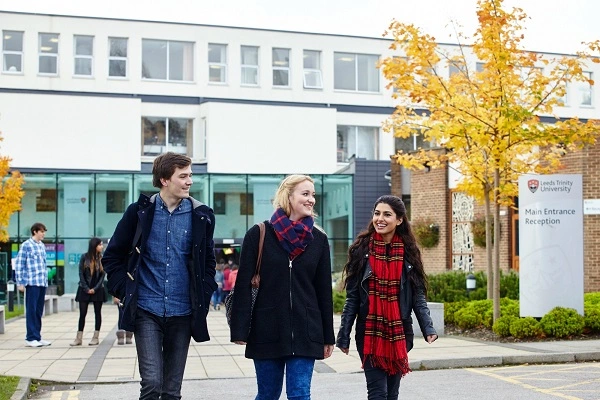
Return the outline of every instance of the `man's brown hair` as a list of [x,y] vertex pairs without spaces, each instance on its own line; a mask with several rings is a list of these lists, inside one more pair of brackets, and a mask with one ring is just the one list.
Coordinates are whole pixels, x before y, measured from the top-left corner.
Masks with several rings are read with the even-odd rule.
[[163,186],[160,179],[170,179],[177,168],[185,168],[192,164],[191,158],[185,155],[172,152],[168,152],[159,156],[154,160],[152,169],[153,179],[153,186],[160,189]]

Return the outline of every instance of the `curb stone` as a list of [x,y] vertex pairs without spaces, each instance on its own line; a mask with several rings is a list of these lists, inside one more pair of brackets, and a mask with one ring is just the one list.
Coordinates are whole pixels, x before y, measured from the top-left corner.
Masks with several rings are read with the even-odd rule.
[[21,377],[17,386],[16,390],[12,396],[11,396],[10,400],[23,400],[27,399],[29,392],[31,382],[30,378]]

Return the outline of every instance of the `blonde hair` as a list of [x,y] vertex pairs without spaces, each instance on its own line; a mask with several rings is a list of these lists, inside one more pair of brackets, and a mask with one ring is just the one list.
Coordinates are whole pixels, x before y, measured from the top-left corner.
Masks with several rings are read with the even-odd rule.
[[[314,180],[310,176],[306,175],[297,174],[293,174],[288,176],[282,180],[276,192],[274,197],[273,204],[275,209],[280,208],[289,216],[292,210],[289,198],[297,185],[303,182],[308,181],[314,184]],[[312,213],[312,217],[317,217],[313,208]]]

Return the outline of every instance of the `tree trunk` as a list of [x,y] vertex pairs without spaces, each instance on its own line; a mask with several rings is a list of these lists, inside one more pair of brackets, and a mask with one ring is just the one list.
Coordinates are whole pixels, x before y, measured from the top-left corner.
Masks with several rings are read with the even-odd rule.
[[493,290],[493,321],[495,322],[500,316],[500,220],[500,207],[496,199],[499,189],[500,173],[498,169],[496,169],[494,175],[494,220],[493,249],[494,253],[493,262],[493,279],[494,283]]
[[487,276],[487,299],[493,299],[493,277],[492,250],[493,252],[492,243],[493,243],[492,238],[491,222],[492,216],[490,209],[490,192],[487,188],[485,191],[485,221],[486,243],[486,254]]

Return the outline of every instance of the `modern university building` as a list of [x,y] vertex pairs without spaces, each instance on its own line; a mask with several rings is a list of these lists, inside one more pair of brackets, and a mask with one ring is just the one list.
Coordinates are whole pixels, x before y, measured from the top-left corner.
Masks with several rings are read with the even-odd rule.
[[[48,265],[53,268],[52,282],[60,293],[75,293],[78,280],[78,261],[92,235],[108,240],[127,205],[136,200],[140,193],[154,193],[150,175],[153,158],[166,150],[186,154],[193,159],[194,182],[191,195],[215,209],[217,258],[238,257],[239,246],[247,229],[272,215],[271,199],[280,180],[289,173],[309,173],[316,181],[318,222],[329,235],[334,270],[339,272],[345,263],[347,247],[357,232],[367,225],[374,199],[393,190],[417,210],[411,194],[412,174],[400,169],[390,174],[390,156],[399,148],[411,150],[429,144],[410,139],[396,139],[381,130],[381,123],[395,110],[391,92],[376,66],[379,58],[393,55],[387,39],[176,23],[20,13],[0,11],[3,65],[0,74],[0,130],[5,138],[0,151],[12,157],[11,167],[25,174],[23,209],[12,216],[9,227],[10,242],[0,245],[0,292],[10,274],[10,262],[20,243],[29,237],[31,224],[40,221],[48,227],[46,238]],[[572,88],[577,95],[588,96],[590,104],[575,104],[565,114],[576,110],[583,119],[597,116],[591,87]],[[456,268],[447,250],[444,259],[430,267],[433,272]],[[452,192],[449,178],[442,179],[424,191]],[[390,188],[390,176],[396,176],[395,188]],[[473,268],[485,268],[483,258]],[[442,209],[448,210],[453,206],[446,200]],[[447,216],[440,223],[450,227]],[[451,236],[445,236],[446,243],[453,244]]]

